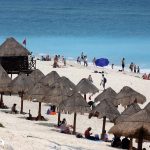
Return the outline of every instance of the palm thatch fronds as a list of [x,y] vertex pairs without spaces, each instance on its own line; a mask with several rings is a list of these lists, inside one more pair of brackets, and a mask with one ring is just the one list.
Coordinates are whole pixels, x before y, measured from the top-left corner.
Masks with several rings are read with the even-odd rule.
[[102,140],[104,137],[105,130],[106,118],[109,118],[110,121],[115,122],[115,120],[120,114],[119,112],[113,104],[109,102],[110,101],[106,99],[102,101],[91,111],[91,114],[94,114],[98,116],[96,117],[103,118],[103,124],[101,138]]
[[25,74],[20,74],[13,80],[12,81],[9,85],[9,87],[12,93],[18,93],[21,98],[21,108],[20,113],[23,113],[23,98],[24,94],[26,94],[30,88],[35,84],[33,82],[30,78],[30,77]]
[[10,91],[8,87],[8,85],[11,81],[11,79],[8,75],[6,71],[5,71],[1,65],[0,66],[0,89],[1,99],[0,104],[0,108],[6,108],[8,107],[4,105],[3,100],[3,94]]
[[5,42],[1,45],[0,46],[0,57],[9,56],[28,56],[30,53],[28,50],[19,43],[12,37],[8,38],[7,38]]
[[127,106],[133,103],[138,103],[142,104],[146,101],[146,97],[143,95],[137,92],[131,88],[127,86],[123,87],[116,97],[116,98],[118,102],[118,104],[121,104],[123,106]]
[[49,86],[56,82],[59,77],[60,77],[58,73],[55,71],[53,71],[49,73],[39,81],[46,85],[50,85]]
[[134,103],[132,104],[124,110],[121,114],[116,120],[115,122],[118,123],[124,121],[125,119],[133,114],[134,114],[140,111],[141,109],[138,104]]
[[61,102],[59,106],[59,109],[63,111],[63,110],[71,112],[74,112],[74,117],[73,130],[74,135],[76,131],[76,118],[77,112],[88,112],[90,111],[90,107],[81,95],[81,94],[76,92],[76,90],[72,91],[71,91],[67,97],[67,99]]
[[41,104],[42,102],[49,103],[50,103],[49,99],[47,97],[48,93],[50,89],[48,85],[44,85],[43,83],[37,83],[28,93],[28,99],[32,100],[35,99],[39,102],[39,108],[38,113],[37,120],[45,120],[43,116],[41,114]]
[[38,69],[35,70],[30,74],[29,75],[31,79],[34,83],[35,84],[41,80],[41,78],[44,78],[44,74]]
[[106,89],[95,98],[95,102],[101,101],[100,102],[106,99],[108,100],[116,106],[118,106],[116,102],[116,99],[117,93],[110,87]]
[[143,139],[148,140],[150,140],[150,112],[145,109],[143,110],[142,110],[132,115],[127,118],[122,122],[119,123],[112,127],[109,131],[109,133],[112,133],[116,135],[122,136],[126,136],[132,138],[137,138],[138,140],[138,150],[142,150],[142,145]]

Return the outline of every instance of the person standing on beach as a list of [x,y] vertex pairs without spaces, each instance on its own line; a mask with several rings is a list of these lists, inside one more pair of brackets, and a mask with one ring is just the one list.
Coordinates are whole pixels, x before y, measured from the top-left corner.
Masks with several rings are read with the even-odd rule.
[[124,71],[125,65],[125,58],[123,58],[122,61],[122,71]]
[[88,56],[84,56],[84,66],[88,67],[86,66],[88,66],[87,57]]
[[95,65],[96,58],[94,56],[93,61],[93,65]]
[[105,91],[105,87],[107,80],[104,75],[103,73],[102,75],[102,79],[100,85],[101,86],[102,85]]

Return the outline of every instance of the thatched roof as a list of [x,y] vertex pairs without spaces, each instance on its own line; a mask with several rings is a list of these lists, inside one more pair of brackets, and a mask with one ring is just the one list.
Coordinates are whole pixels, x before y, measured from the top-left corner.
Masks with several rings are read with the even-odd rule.
[[117,93],[110,87],[106,89],[95,98],[95,102],[102,101],[105,99],[107,99],[108,100],[116,106],[118,106],[116,103],[116,99]]
[[38,69],[34,70],[30,75],[29,73],[29,76],[34,83],[34,84],[38,82],[39,82],[40,79],[45,77],[43,73]]
[[127,86],[126,86],[124,87],[123,87],[116,97],[116,98],[118,102],[118,104],[122,104],[122,106],[126,106],[131,104],[135,102],[138,103],[142,104],[146,101],[146,97],[143,95],[137,92],[131,88]]
[[21,92],[25,93],[35,84],[33,82],[30,78],[30,77],[25,74],[22,73],[20,74],[13,80],[12,81],[9,85],[9,87],[11,91],[11,92],[16,93]]
[[[68,91],[69,93],[73,88],[74,90],[74,84],[67,84],[72,82],[68,80],[70,79],[66,79],[64,81],[64,76],[63,78],[61,77],[57,79],[57,81],[50,86],[49,97],[49,98],[52,102],[54,104],[59,105],[61,101],[65,100],[67,95],[68,95]],[[67,80],[67,82],[65,81]]]
[[11,79],[8,75],[6,71],[5,71],[1,65],[0,66],[0,93],[2,93],[10,91],[8,87],[8,83],[9,85],[11,81]]
[[80,113],[88,112],[90,111],[90,107],[85,100],[81,95],[82,94],[75,92],[77,91],[71,91],[67,97],[67,99],[61,102],[59,106],[59,109],[62,110],[68,111],[71,112],[82,112]]
[[95,94],[95,93],[99,92],[98,88],[87,79],[86,78],[82,78],[84,79],[80,79],[82,80],[78,83],[76,87],[79,92],[80,90],[80,93],[84,94],[91,93]]
[[144,110],[145,109],[150,112],[150,102],[145,106]]
[[39,102],[43,102],[50,103],[49,99],[47,97],[48,93],[50,90],[49,86],[47,85],[42,84],[44,83],[36,83],[36,85],[31,89],[30,90],[28,93],[28,99],[31,100],[35,99]]
[[53,71],[49,73],[39,81],[46,85],[50,85],[49,86],[56,82],[59,77],[60,77],[58,73],[55,71]]
[[114,121],[120,114],[116,107],[111,103],[110,103],[108,99],[106,99],[102,101],[92,110],[92,113],[98,112],[98,117],[101,118],[105,117],[109,118],[110,121]]
[[141,109],[138,104],[134,103],[132,104],[123,111],[120,116],[116,119],[116,123],[122,122],[123,121],[128,117],[140,111]]
[[19,56],[28,56],[30,53],[28,50],[15,40],[15,39],[11,37],[12,38],[7,38],[5,42],[1,45],[0,46],[0,57]]
[[114,126],[109,130],[109,133],[113,133],[113,134],[121,136],[125,136],[133,138],[139,138],[139,133],[142,129],[143,138],[147,140],[150,140],[150,112],[149,112],[146,110],[142,110],[132,115],[127,118],[122,122],[121,122]]

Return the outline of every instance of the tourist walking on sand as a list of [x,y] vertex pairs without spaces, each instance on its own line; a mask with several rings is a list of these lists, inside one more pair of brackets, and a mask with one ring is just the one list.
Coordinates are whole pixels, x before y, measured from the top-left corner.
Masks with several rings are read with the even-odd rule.
[[102,84],[104,91],[105,89],[105,87],[107,80],[104,75],[103,73],[102,75],[102,79],[100,85],[101,86]]
[[122,61],[122,71],[124,71],[125,65],[125,58],[123,58]]
[[84,66],[88,67],[86,66],[88,66],[87,57],[88,56],[84,56]]

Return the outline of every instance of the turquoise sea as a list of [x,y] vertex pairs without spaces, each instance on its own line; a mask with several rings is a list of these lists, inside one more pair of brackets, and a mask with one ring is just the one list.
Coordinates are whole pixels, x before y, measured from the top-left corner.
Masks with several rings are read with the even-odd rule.
[[112,63],[119,65],[123,56],[125,58],[127,64],[134,62],[142,68],[150,69],[150,8],[150,0],[20,0],[0,0],[0,43],[2,43],[7,37],[14,36],[21,44],[25,37],[27,41],[27,48],[35,54],[33,55],[42,54],[48,54],[53,55],[58,54],[63,55],[66,57],[70,57],[75,58],[80,55],[82,51],[87,55],[89,60],[90,60],[94,57],[98,58],[105,57],[109,59],[111,64]]

